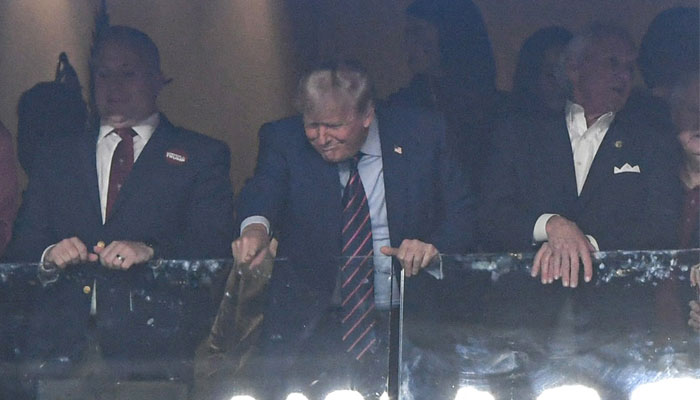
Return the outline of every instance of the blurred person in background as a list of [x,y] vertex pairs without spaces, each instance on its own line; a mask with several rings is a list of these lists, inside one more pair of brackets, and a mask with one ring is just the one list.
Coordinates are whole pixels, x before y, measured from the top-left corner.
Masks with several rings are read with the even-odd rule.
[[696,7],[674,7],[661,12],[653,19],[641,41],[637,64],[647,88],[635,88],[631,94],[626,107],[631,117],[655,127],[661,133],[670,133],[674,130],[671,118],[669,101],[674,85],[678,78],[689,73],[697,72],[700,61],[700,10]]
[[412,78],[409,85],[388,97],[388,104],[425,108],[440,112],[446,117],[448,140],[473,186],[474,192],[479,189],[478,182],[490,148],[490,133],[494,122],[506,102],[496,88],[496,67],[490,40],[480,10],[471,0],[416,0],[406,8],[407,23],[404,40],[407,54],[407,62]]
[[[700,218],[700,131],[699,127],[700,111],[700,78],[697,72],[685,75],[673,89],[670,96],[670,102],[674,124],[677,129],[677,137],[683,149],[683,161],[680,171],[680,177],[685,193],[682,209],[682,217],[679,228],[679,248],[700,248],[699,230]],[[694,299],[690,304],[690,311],[688,324],[700,333],[700,303]],[[700,265],[691,268],[691,285],[700,291]]]
[[37,155],[43,147],[48,146],[57,137],[67,135],[84,135],[87,118],[87,106],[82,97],[80,84],[76,73],[70,64],[66,53],[61,53],[54,81],[38,83],[21,95],[17,108],[18,123],[17,128],[18,155],[19,161],[27,176],[30,180],[33,172],[32,166]]
[[563,27],[552,26],[540,29],[527,38],[520,49],[513,81],[513,86],[510,102],[510,111],[534,118],[543,118],[558,117],[563,113],[566,102],[566,93],[557,80],[555,72],[562,52],[573,35]]

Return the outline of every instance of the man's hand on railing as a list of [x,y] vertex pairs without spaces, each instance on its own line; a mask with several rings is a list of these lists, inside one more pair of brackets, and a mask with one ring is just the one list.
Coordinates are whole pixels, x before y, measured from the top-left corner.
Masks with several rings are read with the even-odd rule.
[[251,269],[261,265],[268,254],[267,250],[270,245],[270,239],[266,227],[262,224],[254,223],[245,227],[239,238],[232,243],[232,253],[235,261],[239,264],[250,264]]
[[150,260],[154,255],[154,249],[146,244],[141,242],[129,241],[115,241],[104,247],[101,242],[93,247],[93,251],[99,256],[99,260],[102,265],[111,269],[121,269],[125,270],[136,264],[144,263]]
[[399,260],[406,277],[418,274],[420,270],[426,267],[437,257],[439,253],[436,247],[432,244],[413,239],[404,239],[398,249],[387,246],[381,247],[381,252],[387,256],[394,256]]
[[46,264],[52,264],[62,269],[69,265],[90,262],[97,262],[99,257],[97,254],[88,252],[86,245],[77,237],[72,237],[70,238],[64,239],[54,245],[47,250],[42,262]]
[[544,243],[535,255],[531,274],[534,278],[539,274],[543,284],[551,283],[555,280],[561,278],[563,286],[575,288],[578,284],[580,261],[583,263],[584,279],[588,283],[592,277],[592,264],[591,253],[596,250],[576,224],[563,217],[556,215],[549,219],[546,226],[548,241]]

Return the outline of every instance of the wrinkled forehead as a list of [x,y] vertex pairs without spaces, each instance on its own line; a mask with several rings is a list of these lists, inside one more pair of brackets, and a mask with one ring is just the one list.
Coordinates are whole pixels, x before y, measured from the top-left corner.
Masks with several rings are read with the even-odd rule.
[[307,95],[307,106],[303,113],[304,121],[309,122],[311,121],[316,122],[327,121],[346,122],[355,118],[358,114],[356,110],[355,101],[351,96],[339,90],[324,90],[326,91],[309,92]]

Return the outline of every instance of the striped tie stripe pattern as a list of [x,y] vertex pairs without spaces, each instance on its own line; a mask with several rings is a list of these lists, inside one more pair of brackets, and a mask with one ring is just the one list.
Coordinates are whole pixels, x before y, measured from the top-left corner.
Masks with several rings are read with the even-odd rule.
[[346,351],[359,361],[376,343],[374,308],[374,275],[372,259],[373,253],[373,246],[369,208],[363,185],[357,169],[357,164],[362,155],[358,154],[350,160],[350,176],[343,195],[342,234],[342,241],[343,245],[342,254],[344,263],[340,270],[341,282],[343,341],[346,347]]

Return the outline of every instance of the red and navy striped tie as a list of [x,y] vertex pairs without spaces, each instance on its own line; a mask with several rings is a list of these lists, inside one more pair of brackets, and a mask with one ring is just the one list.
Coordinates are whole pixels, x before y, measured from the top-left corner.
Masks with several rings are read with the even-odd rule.
[[373,245],[369,207],[363,185],[356,166],[363,154],[360,153],[350,160],[350,176],[344,191],[342,202],[343,206],[342,250],[343,262],[340,273],[341,279],[343,342],[346,346],[346,351],[359,361],[376,343],[376,336],[374,331],[375,319],[373,313],[375,305],[374,300]]

